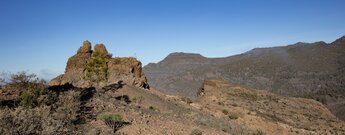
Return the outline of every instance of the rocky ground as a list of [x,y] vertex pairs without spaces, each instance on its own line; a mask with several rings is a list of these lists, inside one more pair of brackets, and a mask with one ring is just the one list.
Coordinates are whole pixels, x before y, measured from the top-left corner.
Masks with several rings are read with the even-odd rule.
[[0,110],[0,124],[2,128],[1,134],[79,134],[100,135],[114,134],[113,130],[103,121],[97,118],[104,113],[115,113],[122,116],[123,121],[127,123],[115,133],[132,135],[141,134],[184,134],[188,135],[194,132],[200,132],[205,135],[240,134],[275,134],[279,135],[296,134],[345,134],[345,123],[331,113],[320,103],[316,101],[308,99],[283,97],[268,92],[260,91],[226,83],[222,81],[211,80],[205,82],[199,93],[200,97],[195,101],[182,97],[165,95],[154,89],[147,90],[128,85],[123,86],[122,88],[109,90],[83,89],[73,88],[65,91],[61,91],[54,99],[52,96],[50,100],[57,99],[52,103],[43,102],[36,106],[28,109],[24,106],[12,107],[8,108],[3,106]]
[[219,118],[228,118],[237,123],[248,127],[252,129],[256,128],[266,132],[268,134],[341,134],[345,134],[345,123],[336,117],[323,105],[315,100],[280,96],[265,91],[261,91],[244,87],[242,86],[229,84],[223,81],[212,80],[208,81],[205,81],[202,88],[199,93],[200,96],[195,103],[192,103],[192,106],[196,106],[198,108],[203,108],[203,110],[208,112]]

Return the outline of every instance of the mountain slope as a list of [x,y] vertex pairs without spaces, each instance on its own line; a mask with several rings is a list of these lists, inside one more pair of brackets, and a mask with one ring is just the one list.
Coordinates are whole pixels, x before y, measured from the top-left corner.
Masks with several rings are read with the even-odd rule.
[[229,119],[234,122],[247,127],[250,129],[258,129],[263,131],[267,134],[344,134],[345,123],[336,117],[322,104],[314,100],[301,98],[287,97],[280,96],[266,91],[260,91],[244,87],[239,85],[229,84],[223,81],[217,80],[205,80],[199,92],[199,96],[195,103],[191,104],[203,109],[204,111],[209,112],[220,118]]
[[[221,79],[228,82],[240,84],[259,89],[264,89],[282,95],[303,97],[315,99],[323,103],[335,114],[340,118],[345,119],[345,115],[343,115],[345,111],[344,103],[345,99],[345,36],[329,44],[324,42],[308,43],[298,43],[286,46],[269,48],[258,48],[239,55],[229,57],[212,59],[213,58],[204,58],[205,62],[197,66],[186,63],[176,66],[172,66],[176,60],[172,61],[168,61],[170,55],[162,61],[156,64],[151,64],[143,68],[150,85],[166,93],[195,98],[198,88],[204,80],[211,79]],[[159,74],[166,71],[179,71],[160,76]],[[188,54],[181,53],[178,55],[188,56]],[[191,60],[190,57],[183,57],[187,60]],[[164,65],[160,63],[169,63]]]

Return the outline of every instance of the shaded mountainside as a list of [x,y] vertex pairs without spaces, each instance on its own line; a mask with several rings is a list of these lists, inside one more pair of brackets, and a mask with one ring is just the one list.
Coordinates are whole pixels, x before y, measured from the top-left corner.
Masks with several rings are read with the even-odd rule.
[[[204,80],[211,79],[221,79],[233,83],[240,84],[254,88],[267,90],[281,95],[303,97],[315,99],[323,103],[336,115],[342,119],[345,119],[345,62],[345,37],[342,37],[329,44],[324,42],[306,43],[301,42],[291,45],[279,47],[265,48],[257,48],[242,54],[223,58],[206,58],[199,55],[197,63],[195,65],[195,58],[190,57],[190,54],[180,53],[174,53],[174,55],[170,55],[162,61],[156,64],[152,63],[144,67],[144,71],[148,79],[150,85],[166,93],[175,95],[186,96],[196,99],[196,92]],[[178,62],[181,61],[191,61],[191,65],[187,62]],[[178,60],[182,58],[185,60]],[[179,55],[177,58],[175,55]]]

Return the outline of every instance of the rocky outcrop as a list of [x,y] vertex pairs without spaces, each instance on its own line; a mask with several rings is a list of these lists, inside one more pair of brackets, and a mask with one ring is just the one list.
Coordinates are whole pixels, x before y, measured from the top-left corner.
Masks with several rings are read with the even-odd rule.
[[49,86],[54,87],[64,86],[69,85],[73,85],[73,87],[84,88],[91,88],[89,87],[101,88],[122,82],[128,85],[133,85],[142,88],[149,89],[146,77],[142,71],[142,67],[141,62],[134,58],[111,58],[111,56],[108,52],[106,48],[103,44],[97,44],[94,48],[94,50],[90,49],[92,48],[90,41],[84,41],[82,46],[79,49],[76,54],[68,59],[67,65],[65,71],[63,75],[58,76],[50,81]]

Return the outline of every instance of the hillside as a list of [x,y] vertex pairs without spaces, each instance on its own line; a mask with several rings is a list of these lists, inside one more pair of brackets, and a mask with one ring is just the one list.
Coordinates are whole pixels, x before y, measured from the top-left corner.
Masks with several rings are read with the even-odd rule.
[[[177,61],[194,61],[195,58],[190,57],[187,53],[179,53],[167,56],[168,57],[156,64],[151,63],[143,68],[144,72],[148,78],[149,84],[165,93],[196,98],[197,90],[204,80],[211,79],[221,79],[231,83],[239,84],[258,89],[263,89],[280,95],[310,98],[317,100],[323,103],[337,116],[342,119],[345,119],[345,90],[345,36],[329,44],[324,42],[306,43],[301,42],[291,45],[279,47],[267,48],[257,48],[242,54],[223,58],[207,58],[199,56],[197,64]],[[177,60],[182,57],[184,60]],[[181,55],[178,57],[175,55]],[[200,62],[202,60],[205,62]]]
[[[226,82],[214,80],[204,81],[199,92],[199,97],[194,103],[189,99],[182,97],[165,95],[154,89],[148,90],[129,85],[124,85],[117,89],[113,88],[109,90],[100,90],[92,88],[70,88],[57,91],[56,90],[48,90],[37,97],[37,104],[30,107],[23,103],[23,99],[18,98],[19,106],[6,106],[8,102],[1,102],[0,111],[0,133],[4,135],[17,134],[38,134],[51,135],[55,134],[106,135],[112,134],[123,135],[153,135],[170,134],[193,135],[239,135],[237,134],[250,135],[279,134],[283,135],[294,134],[298,135],[341,134],[345,133],[345,123],[336,117],[325,108],[322,104],[317,101],[299,98],[289,98],[275,95],[268,92],[260,91],[243,87],[238,85],[227,84]],[[110,114],[110,118],[120,116],[121,122],[113,125],[119,125],[120,128],[112,129],[112,125],[102,119]],[[6,89],[1,89],[2,94]]]
[[190,104],[207,112],[214,114],[215,117],[227,119],[251,129],[259,129],[263,131],[267,134],[344,134],[345,130],[345,123],[336,117],[322,104],[314,100],[301,98],[285,97],[281,96],[265,91],[261,91],[244,87],[239,85],[229,84],[223,81],[217,80],[205,80],[202,86],[198,93],[199,96],[196,101],[197,102]]
[[[22,72],[11,74],[6,77],[1,76],[0,99],[0,134],[4,135],[31,134],[54,135],[59,134],[92,135],[155,135],[170,134],[193,135],[253,135],[276,134],[286,135],[291,134],[311,135],[326,134],[345,134],[345,123],[336,117],[322,104],[314,100],[279,96],[266,91],[260,91],[243,86],[231,84],[217,80],[208,80],[198,86],[198,95],[195,101],[186,97],[166,95],[155,88],[149,88],[139,60],[138,62],[135,58],[112,58],[108,53],[104,45],[97,44],[92,51],[91,43],[85,41],[81,48],[68,60],[65,73],[57,77],[48,83],[38,78],[33,74]],[[206,58],[196,54],[191,54],[187,56],[194,64],[194,68],[199,67]],[[187,60],[181,60],[180,54],[171,54],[178,59],[171,59],[183,66],[191,62]],[[212,58],[209,64],[214,63]]]

